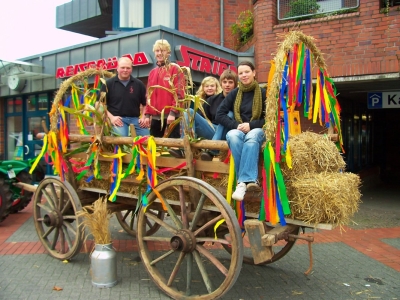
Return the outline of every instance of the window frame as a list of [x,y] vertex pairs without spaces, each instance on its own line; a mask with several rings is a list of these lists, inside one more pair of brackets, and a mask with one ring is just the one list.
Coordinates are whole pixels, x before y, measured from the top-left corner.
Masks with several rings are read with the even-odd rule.
[[[131,31],[146,28],[151,27],[151,23],[152,1],[144,0],[144,24],[143,28],[139,27],[140,28],[122,27],[119,26],[120,22],[120,0],[113,0],[112,26],[114,31]],[[174,29],[178,30],[178,16],[179,0],[175,0],[175,22],[174,27],[171,28]]]

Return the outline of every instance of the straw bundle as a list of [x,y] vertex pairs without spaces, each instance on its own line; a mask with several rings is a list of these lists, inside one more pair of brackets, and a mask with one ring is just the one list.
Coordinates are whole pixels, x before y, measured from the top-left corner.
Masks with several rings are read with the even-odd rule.
[[312,52],[315,64],[322,69],[326,69],[326,65],[322,54],[314,43],[314,38],[306,35],[300,31],[291,31],[288,33],[284,34],[284,41],[279,44],[276,56],[274,58],[276,70],[271,82],[268,82],[267,99],[267,106],[265,118],[266,120],[265,129],[267,140],[274,141],[276,132],[278,111],[278,99],[277,95],[279,94],[284,66],[283,62],[287,53],[293,48],[293,45],[302,42]]
[[287,183],[287,189],[292,213],[291,217],[298,220],[301,220],[307,223],[328,223],[336,226],[340,226],[349,223],[351,218],[358,209],[361,195],[359,191],[360,181],[359,176],[351,173],[315,173],[313,174],[306,174],[293,181]]
[[110,78],[114,76],[115,74],[106,70],[90,68],[86,70],[81,72],[63,81],[60,87],[55,96],[50,114],[50,130],[56,132],[58,131],[57,126],[59,115],[58,104],[63,98],[68,89],[71,87],[74,82],[82,81],[86,78],[98,75],[101,77]]
[[102,197],[91,204],[93,205],[83,207],[82,211],[76,213],[78,217],[83,217],[82,227],[88,228],[94,239],[95,244],[107,244],[111,243],[111,232],[109,227],[110,219],[112,215],[107,208],[107,199]]
[[309,132],[304,132],[300,134],[292,137],[289,139],[289,145],[292,157],[292,169],[289,169],[287,165],[284,162],[281,167],[286,180],[290,180],[294,177],[297,177],[305,174],[327,172],[338,172],[345,168],[345,163],[335,144],[331,141],[330,141],[328,136]]

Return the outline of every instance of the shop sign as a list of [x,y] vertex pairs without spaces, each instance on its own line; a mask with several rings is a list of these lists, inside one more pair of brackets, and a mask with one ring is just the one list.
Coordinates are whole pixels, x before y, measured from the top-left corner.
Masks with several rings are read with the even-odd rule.
[[371,109],[379,109],[396,108],[400,108],[400,91],[393,91],[391,92],[372,92],[368,93],[368,108]]
[[[56,78],[59,79],[73,76],[82,71],[84,71],[90,68],[102,68],[105,70],[112,70],[117,69],[118,63],[118,58],[115,56],[107,59],[103,58],[96,61],[90,61],[73,65],[70,65],[66,67],[61,67],[57,68],[56,73]],[[133,55],[129,54],[122,55],[122,57],[127,57],[132,60],[133,66],[137,66],[146,65],[152,62],[148,58],[144,52],[138,52]]]
[[188,47],[184,45],[180,45],[176,47],[176,55],[180,61],[176,61],[178,65],[188,67],[192,70],[220,76],[224,70],[229,69],[234,70],[237,74],[237,69],[235,66],[233,61],[215,56],[208,53],[204,52]]

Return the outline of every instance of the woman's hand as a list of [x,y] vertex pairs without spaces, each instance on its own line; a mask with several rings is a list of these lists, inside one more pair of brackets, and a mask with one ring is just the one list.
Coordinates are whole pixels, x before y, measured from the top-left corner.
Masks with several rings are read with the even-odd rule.
[[175,121],[175,116],[171,115],[168,115],[167,119],[167,123],[168,125]]
[[237,128],[239,130],[243,132],[244,133],[248,133],[250,131],[250,127],[249,123],[241,123],[243,124],[239,124]]

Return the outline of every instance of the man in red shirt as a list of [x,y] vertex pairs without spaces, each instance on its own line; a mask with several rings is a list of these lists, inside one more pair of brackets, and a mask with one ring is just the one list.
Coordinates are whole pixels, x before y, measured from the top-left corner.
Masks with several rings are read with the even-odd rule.
[[[148,77],[147,90],[147,104],[144,111],[145,117],[144,121],[146,126],[150,126],[150,134],[155,137],[162,137],[167,135],[168,130],[166,130],[170,124],[174,122],[179,115],[179,111],[174,108],[181,105],[177,102],[184,98],[185,83],[184,76],[178,65],[170,62],[169,57],[171,53],[171,47],[167,40],[161,39],[155,42],[153,49],[157,62],[157,66],[151,70]],[[168,136],[172,138],[180,138],[180,127],[178,122],[172,131],[170,131]],[[164,120],[161,120],[162,110],[163,112]],[[160,86],[166,89],[155,87],[153,86]]]

